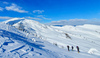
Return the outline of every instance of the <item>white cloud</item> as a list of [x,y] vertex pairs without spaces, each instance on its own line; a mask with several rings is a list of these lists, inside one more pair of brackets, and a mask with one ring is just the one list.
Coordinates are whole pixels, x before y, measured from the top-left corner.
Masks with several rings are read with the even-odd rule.
[[10,4],[7,2],[3,2],[3,4]]
[[34,10],[33,13],[36,13],[41,14],[45,11],[43,10]]
[[68,21],[72,21],[73,22],[78,21],[79,23],[79,21],[83,22],[88,20],[86,19],[71,19]]
[[4,16],[0,16],[0,20],[8,20],[14,18],[22,18],[27,19],[38,20],[43,20],[41,18],[29,17],[31,16],[27,17],[12,17]]
[[8,10],[15,11],[21,13],[28,13],[28,11],[22,10],[22,7],[15,5],[17,4],[12,3],[12,5],[10,6],[5,7],[7,11]]
[[47,20],[51,20],[51,18],[46,18],[45,15],[39,15],[36,17]]
[[95,21],[91,20],[93,21],[86,19],[71,19],[69,20],[65,20],[55,21],[50,22],[52,23],[47,23],[45,24],[52,25],[80,25],[87,24],[91,24],[100,25],[100,21]]
[[0,19],[5,20],[12,19],[13,17],[1,16],[0,15]]
[[40,15],[36,16],[44,19],[48,19],[46,18],[42,15]]
[[28,16],[30,17],[25,17],[23,18],[28,19],[39,20],[43,20],[39,18],[32,17]]
[[0,11],[3,11],[3,9],[4,8],[0,7]]

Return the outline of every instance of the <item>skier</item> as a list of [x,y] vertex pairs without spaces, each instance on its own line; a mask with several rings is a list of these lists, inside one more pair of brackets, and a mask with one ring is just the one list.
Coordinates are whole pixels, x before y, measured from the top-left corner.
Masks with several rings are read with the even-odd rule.
[[74,48],[72,45],[72,52]]
[[78,53],[80,52],[79,49],[79,48],[80,47],[76,46]]
[[69,50],[69,46],[67,44],[68,52]]

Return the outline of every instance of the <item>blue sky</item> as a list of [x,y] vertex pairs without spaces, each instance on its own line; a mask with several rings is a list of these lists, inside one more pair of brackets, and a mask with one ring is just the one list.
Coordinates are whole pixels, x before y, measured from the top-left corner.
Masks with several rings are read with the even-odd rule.
[[42,23],[47,23],[55,21],[64,21],[62,20],[71,21],[69,20],[76,21],[74,20],[78,21],[76,20],[80,21],[78,20],[82,21],[86,20],[91,21],[100,21],[100,0],[0,0],[0,21],[3,21],[9,19],[18,17],[19,18],[26,18],[36,20]]

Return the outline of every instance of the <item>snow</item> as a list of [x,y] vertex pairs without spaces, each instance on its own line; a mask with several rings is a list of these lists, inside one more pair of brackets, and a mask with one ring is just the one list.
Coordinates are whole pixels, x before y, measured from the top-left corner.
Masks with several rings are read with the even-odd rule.
[[[16,18],[9,20],[2,23],[0,23],[0,57],[3,58],[12,58],[13,55],[13,58],[22,58],[20,57],[25,58],[25,57],[32,58],[99,58],[100,56],[100,52],[99,54],[100,50],[99,48],[100,44],[100,33],[99,29],[100,31],[100,26],[98,25],[92,25],[88,24],[77,26],[72,26],[68,25],[60,27],[54,26],[50,26],[42,24],[36,21],[20,18]],[[73,50],[72,52],[70,47],[70,51],[67,51],[67,47],[66,46],[69,45],[71,48],[71,46],[74,46],[74,52]],[[77,46],[79,46],[80,50],[80,53],[77,52],[76,47]],[[92,49],[93,48],[95,49]]]
[[91,48],[88,52],[88,53],[98,55],[100,55],[100,53],[97,49],[93,48]]

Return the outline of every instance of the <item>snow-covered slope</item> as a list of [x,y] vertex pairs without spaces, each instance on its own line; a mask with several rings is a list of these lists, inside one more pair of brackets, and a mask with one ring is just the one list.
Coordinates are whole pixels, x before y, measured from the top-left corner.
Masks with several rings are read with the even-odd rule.
[[[86,55],[87,58],[91,57],[93,58],[93,57],[97,58],[95,57],[100,57],[100,48],[99,50],[100,46],[99,48],[100,44],[100,38],[99,34],[100,36],[100,32],[99,29],[100,31],[100,26],[94,25],[90,25],[76,26],[77,27],[67,25],[62,27],[50,26],[45,25],[35,21],[31,20],[23,19],[24,18],[18,19],[20,18],[15,18],[8,21],[2,23],[5,23],[11,25],[19,29],[20,30],[21,30],[27,33],[26,35],[28,35],[25,37],[30,37],[30,35],[33,35],[34,37],[42,39],[51,43],[61,48],[63,48],[64,51],[66,51],[67,47],[66,47],[67,45],[72,46],[74,46],[74,51],[68,52],[65,53],[67,54],[65,55],[70,56],[69,58],[72,56],[73,58],[77,58],[78,57],[82,58],[81,56],[85,56],[83,58],[85,58]],[[80,48],[80,54],[77,54],[76,50],[76,46],[79,46]],[[66,57],[63,55],[65,57],[60,57],[62,58]],[[59,50],[62,51],[62,50],[63,49]],[[57,49],[59,49],[58,47]]]
[[[0,58],[64,58],[68,57],[71,58],[71,56],[67,56],[65,50],[59,48],[53,45],[51,45],[51,44],[40,39],[36,38],[31,35],[27,38],[25,35],[27,35],[21,31],[18,30],[10,26],[0,23]],[[31,40],[33,39],[37,40],[35,42]]]
[[[93,53],[91,54],[99,55],[100,57],[100,46],[99,48],[100,44],[100,26],[94,25],[84,24],[86,25],[80,26],[75,26],[77,27],[67,25],[62,27],[56,27],[52,26],[52,27],[61,31],[61,32],[65,32],[65,33],[69,34],[69,36],[73,39],[71,40],[66,40],[66,43],[64,43],[69,45],[73,46],[71,45],[75,46],[79,46],[81,51],[84,52],[90,53],[90,54]],[[97,51],[92,51],[91,49],[94,49]],[[90,51],[91,50],[91,53],[88,51]],[[59,31],[58,30],[58,32],[59,32]]]

